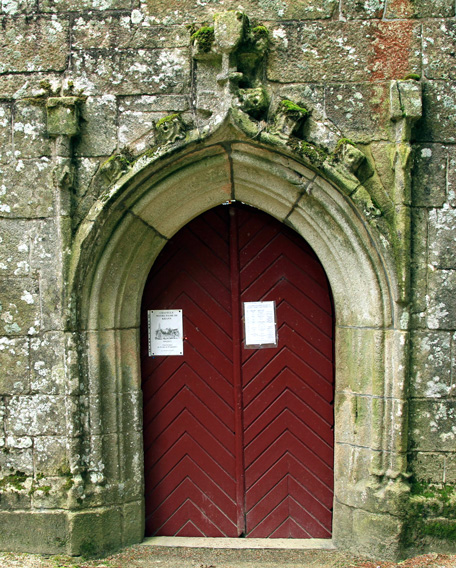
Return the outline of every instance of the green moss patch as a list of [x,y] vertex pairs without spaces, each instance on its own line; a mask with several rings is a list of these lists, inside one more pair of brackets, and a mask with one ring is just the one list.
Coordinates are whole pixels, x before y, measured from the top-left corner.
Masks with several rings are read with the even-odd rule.
[[214,27],[210,26],[202,27],[191,35],[191,41],[198,46],[199,49],[204,52],[208,52],[210,51],[215,40]]
[[287,115],[296,119],[303,118],[307,116],[309,112],[306,108],[302,107],[290,100],[285,99],[281,101],[279,106],[281,110],[287,114]]
[[17,471],[13,474],[11,474],[0,479],[0,490],[4,489],[5,490],[9,488],[13,488],[20,491],[20,490],[24,489],[24,484],[27,478],[26,473],[19,471]]

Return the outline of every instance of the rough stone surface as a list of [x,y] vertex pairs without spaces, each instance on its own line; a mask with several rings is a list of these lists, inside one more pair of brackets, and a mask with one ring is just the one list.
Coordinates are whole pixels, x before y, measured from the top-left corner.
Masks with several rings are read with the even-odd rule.
[[[456,483],[455,421],[456,333],[456,147],[455,4],[453,0],[277,0],[218,1],[162,0],[3,0],[0,4],[2,58],[0,62],[0,527],[0,547],[43,552],[96,553],[141,539],[144,526],[139,312],[143,285],[154,258],[174,232],[204,210],[234,198],[259,208],[292,226],[314,247],[329,277],[336,311],[335,476],[334,535],[340,546],[373,555],[385,549],[391,558],[404,552],[412,511],[406,490],[409,476],[427,486]],[[208,35],[204,46],[193,35],[202,28]],[[428,502],[425,524],[434,522]],[[423,538],[428,551],[438,546]],[[245,10],[242,21],[231,11]]]

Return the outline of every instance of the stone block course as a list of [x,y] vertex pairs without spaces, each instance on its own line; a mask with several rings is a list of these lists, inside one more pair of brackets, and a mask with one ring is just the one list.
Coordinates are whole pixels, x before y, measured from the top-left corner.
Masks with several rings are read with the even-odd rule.
[[268,64],[268,78],[273,81],[286,82],[342,82],[346,83],[398,79],[402,79],[409,73],[421,73],[420,53],[421,27],[412,21],[390,22],[363,21],[342,23],[338,22],[290,24],[275,25],[272,29],[273,45]]
[[[261,20],[322,19],[330,18],[335,12],[338,4],[338,0],[274,0],[270,2],[258,2],[258,0],[246,0],[242,5],[242,9],[253,18]],[[226,10],[239,10],[239,3],[234,0],[225,0],[222,5],[216,2],[199,3],[195,4],[192,0],[147,0],[147,7],[151,20],[158,23],[175,24],[206,21],[210,22],[214,14]]]
[[410,404],[410,430],[412,437],[411,446],[412,450],[433,451],[438,448],[440,452],[453,452],[456,433],[455,417],[456,415],[456,400],[453,398],[449,399],[434,400],[428,399],[412,400]]
[[51,153],[51,146],[50,141],[47,135],[46,120],[46,110],[42,101],[38,104],[25,100],[21,100],[16,102],[14,106],[13,123],[13,133],[14,155],[16,160],[28,158],[40,158],[44,156],[50,157]]
[[123,13],[106,16],[82,15],[75,19],[72,29],[72,49],[79,50],[112,48],[121,49],[147,49],[184,48],[188,47],[190,38],[189,30],[184,26],[159,26],[150,24],[138,9],[130,13]]
[[410,389],[411,397],[443,398],[442,397],[454,396],[455,392],[451,374],[451,350],[452,336],[451,332],[442,331],[440,332],[413,332],[411,343],[412,365],[412,379]]
[[455,8],[453,0],[434,0],[430,2],[427,0],[387,0],[387,4],[385,14],[385,18],[427,18],[450,17],[455,16]]
[[112,52],[109,58],[101,50],[79,51],[73,55],[72,76],[76,90],[82,89],[86,95],[124,95],[147,94],[179,94],[187,92],[190,79],[190,67],[187,49],[134,50],[133,49]]
[[7,405],[6,422],[6,428],[15,436],[63,435],[66,429],[65,420],[65,403],[63,397],[59,397],[47,395],[32,395],[24,396],[12,396],[9,400]]
[[[37,159],[19,159],[7,165],[0,165],[0,210],[3,217],[18,218],[36,218],[53,216],[55,203],[53,175],[53,166],[51,161],[47,156]],[[23,175],[26,168],[27,176]]]
[[81,134],[78,141],[75,145],[75,155],[87,157],[102,156],[109,156],[114,152],[117,146],[117,105],[115,95],[105,95],[98,97],[89,97],[82,107],[82,117]]
[[441,209],[432,209],[429,214],[429,239],[430,243],[429,258],[429,262],[434,268],[443,269],[456,269],[456,260],[454,247],[455,245],[456,219],[456,210],[446,206]]
[[456,22],[449,20],[433,20],[425,23],[423,27],[423,71],[427,79],[446,80],[456,80],[455,62],[456,42]]
[[2,335],[16,336],[36,333],[40,326],[40,304],[38,292],[38,284],[37,280],[30,278],[25,278],[11,277],[2,279],[0,285],[0,330]]
[[348,19],[353,19],[360,20],[376,18],[377,19],[382,18],[385,10],[386,0],[342,0],[341,5],[341,12],[344,17]]
[[428,306],[426,318],[426,323],[430,329],[447,329],[454,330],[456,327],[456,270],[430,270],[428,276]]
[[364,143],[379,140],[388,140],[390,127],[389,106],[389,84],[383,82],[371,84],[367,83],[351,84],[328,84],[325,89],[325,108],[329,120],[335,124],[346,137],[357,143]]
[[1,16],[3,57],[0,63],[0,74],[41,71],[62,71],[66,69],[69,52],[69,22],[67,18],[52,16],[37,16],[27,17],[21,16],[13,18]]
[[456,143],[456,83],[452,81],[430,81],[423,83],[423,115],[422,119],[418,121],[414,130],[414,139],[424,143],[434,142],[449,143]]
[[446,192],[448,169],[447,169],[449,157],[448,154],[449,148],[440,144],[434,144],[421,144],[414,147],[412,183],[413,201],[414,205],[420,207],[441,207],[446,201]]
[[29,340],[24,338],[0,337],[0,395],[23,394],[29,393],[30,383],[29,352]]

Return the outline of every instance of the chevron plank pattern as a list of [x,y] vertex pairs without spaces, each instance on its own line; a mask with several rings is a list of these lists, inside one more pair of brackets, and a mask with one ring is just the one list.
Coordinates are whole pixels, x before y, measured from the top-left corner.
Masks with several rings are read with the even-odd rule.
[[[282,538],[327,538],[331,536],[333,487],[333,312],[329,286],[322,267],[312,250],[292,231],[270,217],[250,208],[235,206],[239,272],[231,273],[229,207],[222,207],[209,211],[184,227],[167,245],[157,260],[146,284],[143,300],[142,367],[144,403],[144,435],[146,494],[146,531],[148,535],[207,536],[236,536]],[[231,287],[233,276],[239,280],[242,301],[274,300],[276,304],[279,342],[277,349],[241,349],[241,385],[235,386],[233,329],[241,325],[241,314],[232,314]],[[149,358],[147,352],[146,311],[155,308],[184,310],[184,356]],[[242,401],[242,417],[240,430],[235,418],[235,400]],[[239,527],[239,510],[243,521]]]
[[276,304],[279,344],[276,349],[243,350],[242,376],[243,385],[246,536],[254,538],[327,538],[331,536],[333,487],[333,312],[328,283],[321,265],[311,249],[291,231],[271,218],[245,208],[238,217],[241,301],[275,300]]
[[235,452],[231,338],[232,330],[228,231],[225,211],[215,210],[183,228],[167,245],[155,264],[146,285],[143,300],[144,319],[148,309],[183,309],[185,342],[183,357],[142,358],[144,406],[144,436],[146,491],[146,532],[150,535],[203,536],[238,536],[236,521],[236,507]]

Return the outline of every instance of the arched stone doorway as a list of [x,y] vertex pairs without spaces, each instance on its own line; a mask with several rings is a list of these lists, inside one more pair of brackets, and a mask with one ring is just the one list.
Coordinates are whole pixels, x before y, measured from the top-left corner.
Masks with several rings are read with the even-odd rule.
[[208,140],[204,148],[190,148],[176,156],[142,162],[98,199],[78,233],[71,274],[74,296],[80,298],[73,325],[82,338],[80,364],[87,366],[83,377],[89,393],[88,423],[82,441],[90,474],[85,490],[94,495],[94,506],[102,507],[108,518],[115,509],[119,519],[116,531],[124,543],[141,540],[143,532],[143,469],[139,343],[140,304],[145,280],[157,255],[170,237],[195,216],[232,198],[264,211],[291,227],[311,245],[326,271],[333,293],[336,317],[335,471],[334,538],[338,545],[371,553],[386,545],[396,554],[401,530],[400,499],[407,487],[401,482],[405,469],[404,375],[406,367],[407,333],[401,329],[395,269],[379,243],[380,238],[349,198],[315,172],[284,153],[241,140],[228,131]]

